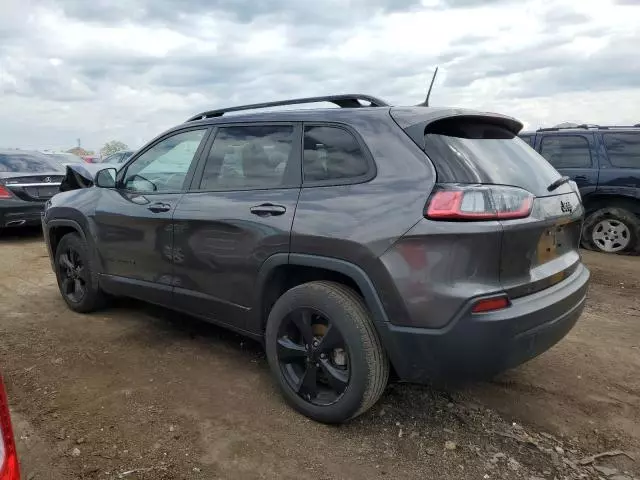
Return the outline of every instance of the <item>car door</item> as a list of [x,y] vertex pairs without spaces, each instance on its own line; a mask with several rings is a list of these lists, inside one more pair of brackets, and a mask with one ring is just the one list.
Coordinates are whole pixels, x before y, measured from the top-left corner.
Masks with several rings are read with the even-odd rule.
[[576,182],[583,197],[595,192],[598,184],[598,158],[594,134],[590,132],[580,133],[555,133],[538,134],[537,149],[541,155],[547,159],[562,175],[566,175]]
[[181,199],[174,214],[174,305],[181,310],[242,330],[257,332],[258,327],[247,324],[255,305],[257,276],[261,265],[270,255],[289,252],[290,234],[301,184],[300,148],[300,126],[292,123],[258,124],[220,126],[208,143],[190,189]]
[[201,127],[173,132],[152,143],[123,168],[118,174],[115,189],[104,189],[96,206],[94,217],[98,251],[103,267],[103,279],[109,291],[139,298],[156,303],[168,303],[172,287],[172,216],[179,199],[192,178],[208,129]]

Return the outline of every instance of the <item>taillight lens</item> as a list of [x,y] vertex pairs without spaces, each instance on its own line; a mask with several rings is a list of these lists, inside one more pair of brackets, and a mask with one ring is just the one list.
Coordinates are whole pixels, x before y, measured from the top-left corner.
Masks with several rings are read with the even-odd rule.
[[519,188],[495,185],[456,185],[448,186],[438,185],[430,198],[424,215],[428,218],[437,220],[464,221],[476,221],[525,218],[529,216],[533,205],[534,197],[530,192]]
[[8,404],[1,376],[0,378],[0,480],[19,480],[20,477],[18,460],[10,418]]
[[13,198],[13,195],[10,190],[5,187],[4,185],[0,184],[0,199],[6,199]]

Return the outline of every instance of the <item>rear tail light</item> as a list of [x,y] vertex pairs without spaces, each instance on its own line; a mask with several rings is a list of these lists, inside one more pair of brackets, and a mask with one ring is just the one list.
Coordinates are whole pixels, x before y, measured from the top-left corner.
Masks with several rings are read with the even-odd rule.
[[472,308],[472,313],[484,313],[503,309],[509,307],[510,303],[508,297],[503,295],[482,299],[476,302]]
[[0,184],[0,199],[8,199],[13,198],[13,195],[9,189],[7,189],[4,185]]
[[432,195],[426,207],[425,216],[430,219],[456,221],[476,221],[525,218],[530,215],[534,200],[534,196],[526,190],[514,187],[494,185],[453,185],[449,186],[439,185]]
[[9,413],[8,403],[1,377],[0,378],[0,480],[20,480],[18,460]]

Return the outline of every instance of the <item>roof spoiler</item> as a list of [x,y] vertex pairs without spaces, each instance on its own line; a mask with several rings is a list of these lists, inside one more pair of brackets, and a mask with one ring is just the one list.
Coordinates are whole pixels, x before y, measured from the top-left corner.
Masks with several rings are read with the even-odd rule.
[[423,151],[425,147],[425,140],[424,136],[426,128],[436,122],[443,120],[457,118],[462,120],[467,119],[481,120],[487,123],[500,126],[507,129],[515,136],[522,130],[523,124],[514,118],[496,113],[483,112],[465,109],[441,108],[391,108],[391,116],[396,122]]

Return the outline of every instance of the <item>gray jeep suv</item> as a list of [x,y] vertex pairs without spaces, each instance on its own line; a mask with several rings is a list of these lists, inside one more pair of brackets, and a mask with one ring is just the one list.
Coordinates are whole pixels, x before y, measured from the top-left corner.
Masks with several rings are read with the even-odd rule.
[[[367,95],[338,95],[207,111],[158,136],[117,170],[103,165],[70,167],[60,192],[47,203],[42,225],[62,296],[71,309],[85,313],[104,306],[110,295],[135,297],[220,324],[264,343],[270,368],[286,400],[297,410],[320,422],[340,423],[367,411],[378,399],[390,379],[417,382],[439,377],[489,375],[525,362],[555,344],[573,327],[583,309],[589,277],[578,251],[583,211],[578,188],[517,136],[522,124],[506,116],[459,109],[418,107],[396,108]],[[263,107],[333,101],[339,108],[260,112]]]

